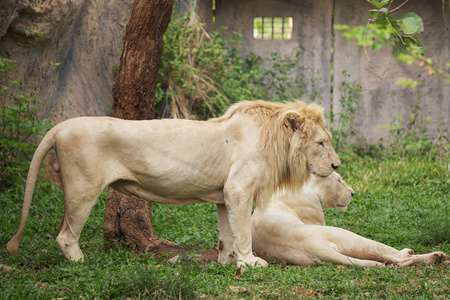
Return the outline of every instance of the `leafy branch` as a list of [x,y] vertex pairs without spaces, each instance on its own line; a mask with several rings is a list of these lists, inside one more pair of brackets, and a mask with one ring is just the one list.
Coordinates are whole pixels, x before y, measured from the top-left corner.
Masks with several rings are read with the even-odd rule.
[[[371,16],[366,26],[355,26],[351,28],[347,25],[335,25],[334,29],[343,31],[343,36],[350,39],[355,38],[358,45],[363,47],[368,61],[372,69],[381,80],[385,81],[376,71],[370,58],[367,51],[367,47],[370,46],[374,52],[386,45],[392,47],[391,53],[397,61],[409,64],[416,64],[423,68],[430,74],[434,74],[443,77],[448,82],[450,82],[450,73],[434,63],[432,59],[424,56],[426,48],[425,44],[420,39],[419,34],[422,34],[424,30],[423,22],[420,16],[413,12],[409,12],[399,17],[394,16],[391,14],[398,11],[410,0],[406,0],[396,8],[389,10],[394,0],[366,0],[374,6],[374,9],[368,10]],[[410,80],[400,80],[400,83],[415,87],[419,81],[414,81]]]

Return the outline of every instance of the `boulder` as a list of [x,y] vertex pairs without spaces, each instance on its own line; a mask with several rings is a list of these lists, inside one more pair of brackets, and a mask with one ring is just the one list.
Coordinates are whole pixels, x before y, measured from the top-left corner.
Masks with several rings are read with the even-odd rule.
[[[91,115],[109,115],[112,102],[112,86],[115,74],[115,70],[118,66],[125,33],[125,28],[131,13],[133,1],[103,0],[41,0],[37,1],[23,0],[1,0],[0,5],[0,56],[15,60],[16,70],[11,71],[10,79],[19,79],[20,86],[11,86],[7,93],[3,94],[2,102],[12,103],[19,91],[25,95],[40,99],[37,109],[39,118],[48,118],[55,124],[71,117]],[[6,76],[0,76],[0,84],[8,84]]]

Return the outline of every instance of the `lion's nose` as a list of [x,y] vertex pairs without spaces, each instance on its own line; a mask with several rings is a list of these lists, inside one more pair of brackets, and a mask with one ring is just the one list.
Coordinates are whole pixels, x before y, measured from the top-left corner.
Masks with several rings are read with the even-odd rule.
[[334,170],[338,169],[340,166],[340,164],[338,164],[332,163],[331,165]]
[[351,191],[351,195],[352,197],[355,193],[353,189],[351,189],[350,193]]

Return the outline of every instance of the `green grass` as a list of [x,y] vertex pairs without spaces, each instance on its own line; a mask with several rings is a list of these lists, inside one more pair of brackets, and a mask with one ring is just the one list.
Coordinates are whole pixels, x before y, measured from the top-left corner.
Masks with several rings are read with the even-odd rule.
[[[65,260],[55,241],[57,227],[63,214],[62,193],[54,186],[41,182],[36,190],[29,219],[17,255],[12,257],[7,256],[5,246],[16,230],[19,223],[23,200],[21,186],[0,193],[0,263],[15,268],[10,272],[0,272],[0,299],[7,299],[106,299],[110,298],[121,299],[131,298],[182,299],[198,298],[215,299],[294,299],[310,297],[322,297],[328,299],[380,298],[385,299],[432,298],[450,299],[450,265],[419,266],[403,268],[367,269],[355,267],[342,268],[329,264],[317,267],[288,266],[282,263],[272,264],[266,269],[248,268],[239,279],[234,279],[236,269],[235,265],[202,264],[191,254],[184,255],[180,264],[171,264],[163,260],[156,261],[150,253],[140,254],[120,243],[112,245],[105,241],[102,234],[105,205],[104,194],[90,217],[79,242],[86,259],[86,263],[77,263]],[[339,171],[356,192],[348,211],[344,213],[334,210],[326,210],[327,225],[338,226],[397,248],[413,248],[417,254],[440,250],[450,255],[450,178],[447,166],[449,162],[447,156],[436,157],[404,158],[400,157],[381,160],[355,158],[351,161],[345,162]],[[203,250],[214,248],[218,239],[215,206],[208,204],[195,204],[185,206],[173,207],[154,205],[154,224],[157,235],[185,246]],[[247,292],[232,292],[230,286],[244,287]]]

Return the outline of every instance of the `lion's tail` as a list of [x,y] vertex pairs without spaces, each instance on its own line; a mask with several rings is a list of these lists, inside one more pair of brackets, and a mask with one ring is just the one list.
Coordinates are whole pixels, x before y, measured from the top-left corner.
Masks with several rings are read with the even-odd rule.
[[47,154],[54,146],[54,141],[55,131],[51,130],[43,139],[39,145],[32,159],[28,173],[27,177],[21,221],[17,232],[13,238],[8,242],[7,246],[7,250],[8,254],[12,256],[16,254],[18,250],[21,236],[24,230],[28,216],[37,179],[40,167],[44,159]]

